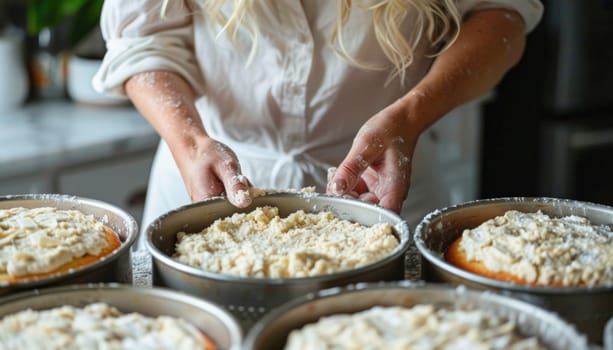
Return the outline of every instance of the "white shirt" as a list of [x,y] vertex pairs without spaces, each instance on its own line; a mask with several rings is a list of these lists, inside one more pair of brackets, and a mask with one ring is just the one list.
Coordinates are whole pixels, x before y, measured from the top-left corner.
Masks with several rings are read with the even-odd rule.
[[[243,172],[257,188],[298,188],[314,184],[320,192],[325,190],[327,168],[339,165],[347,153],[358,130],[366,120],[408,92],[426,72],[433,59],[426,55],[425,42],[416,49],[414,62],[407,72],[404,86],[395,80],[386,85],[390,70],[366,70],[349,65],[329,47],[328,41],[337,17],[337,0],[284,0],[255,2],[260,35],[257,50],[250,65],[246,65],[250,44],[246,31],[242,28],[239,48],[233,47],[224,34],[217,38],[218,28],[209,25],[195,1],[170,0],[164,17],[160,18],[160,0],[105,0],[101,23],[108,50],[101,68],[94,80],[96,90],[122,95],[124,82],[134,74],[150,70],[171,70],[183,76],[201,96],[195,103],[209,136],[229,146],[238,156]],[[189,202],[188,196],[167,146],[162,142],[152,170],[144,224],[166,211]],[[445,204],[437,171],[437,162],[431,151],[432,139],[422,136],[413,160],[412,186],[408,201],[416,221],[428,211]],[[390,67],[374,36],[371,11],[355,5],[343,32],[348,53],[361,62],[378,66]],[[538,0],[458,0],[457,5],[462,14],[480,7],[504,7],[514,9],[522,15],[528,32],[539,22],[543,7]],[[414,22],[409,15],[402,29],[405,34],[414,29]]]

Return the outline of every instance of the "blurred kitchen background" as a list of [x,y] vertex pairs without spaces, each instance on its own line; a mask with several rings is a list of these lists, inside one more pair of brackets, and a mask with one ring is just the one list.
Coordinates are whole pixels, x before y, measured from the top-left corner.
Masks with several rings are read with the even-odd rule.
[[125,99],[110,98],[96,93],[91,86],[91,80],[100,63],[105,51],[98,23],[102,0],[0,0],[0,145],[0,195],[31,193],[59,193],[93,198],[117,205],[129,212],[140,222],[146,192],[149,170],[159,138],[151,127]]
[[[613,59],[613,0],[551,0],[545,2],[545,16],[537,29],[528,36],[526,52],[522,60],[491,94],[458,109],[434,127],[434,133],[440,142],[441,169],[450,188],[450,201],[456,203],[481,198],[516,196],[547,196],[583,200],[613,205]],[[105,50],[95,23],[101,1],[74,0],[0,0],[0,169],[0,195],[23,193],[63,193],[94,198],[119,205],[139,219],[144,201],[149,170],[158,137],[127,101],[107,98],[94,93],[89,82]],[[52,13],[60,2],[65,4],[62,13]]]

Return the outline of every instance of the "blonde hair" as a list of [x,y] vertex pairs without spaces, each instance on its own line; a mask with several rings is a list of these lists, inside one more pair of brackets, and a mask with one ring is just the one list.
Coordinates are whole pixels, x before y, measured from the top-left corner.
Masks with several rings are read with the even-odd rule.
[[[416,48],[423,39],[427,39],[433,56],[441,53],[455,40],[459,32],[461,19],[454,0],[378,0],[373,5],[364,7],[372,12],[374,32],[379,45],[393,68],[390,78],[399,77],[402,83],[405,77],[405,70],[413,63]],[[251,47],[247,62],[251,61],[258,45],[259,33],[256,19],[254,13],[254,6],[259,0],[231,0],[233,4],[233,9],[228,18],[221,9],[228,0],[198,0],[210,22],[221,26],[218,35],[225,33],[231,42],[236,46],[238,41],[238,34],[241,27],[245,28],[251,40]],[[351,65],[366,69],[385,69],[385,67],[376,67],[366,64],[351,56],[345,46],[343,35],[343,27],[350,18],[353,0],[338,0],[338,14],[336,24],[330,36],[329,42],[334,51]],[[415,29],[406,38],[403,33],[401,27],[408,14],[414,11]],[[164,0],[163,10],[169,0]]]

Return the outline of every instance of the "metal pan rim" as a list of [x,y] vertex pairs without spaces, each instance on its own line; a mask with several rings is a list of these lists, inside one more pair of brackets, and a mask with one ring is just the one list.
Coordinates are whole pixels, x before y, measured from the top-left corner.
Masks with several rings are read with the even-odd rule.
[[597,293],[610,293],[613,289],[613,284],[598,285],[592,286],[569,287],[527,286],[498,280],[482,276],[459,268],[450,264],[440,257],[438,253],[427,247],[423,236],[426,226],[435,218],[443,216],[451,212],[466,208],[501,203],[539,203],[546,204],[558,202],[570,205],[575,204],[586,207],[590,207],[613,212],[613,207],[601,204],[584,201],[546,197],[499,197],[493,198],[473,200],[439,209],[427,214],[421,222],[417,225],[414,236],[414,242],[421,255],[434,265],[459,277],[468,280],[490,287],[499,288],[510,291],[536,294],[553,295],[567,294],[572,295],[576,294]]
[[114,261],[131,249],[132,246],[136,240],[138,231],[138,225],[133,217],[119,207],[100,200],[71,195],[59,194],[19,194],[17,195],[8,195],[0,196],[0,202],[13,201],[49,201],[88,206],[100,208],[105,211],[115,213],[122,218],[126,226],[127,231],[131,233],[121,241],[121,246],[105,257],[89,265],[69,271],[40,278],[26,280],[9,283],[0,283],[0,288],[7,287],[23,288],[43,286],[86,274]]
[[248,348],[253,348],[258,336],[267,328],[270,323],[289,312],[311,302],[331,297],[355,294],[366,291],[375,291],[380,290],[384,291],[424,289],[452,293],[470,298],[487,298],[487,301],[491,301],[502,304],[506,307],[526,312],[536,313],[539,317],[554,321],[571,329],[581,336],[573,325],[562,319],[555,313],[539,307],[524,301],[513,298],[494,291],[484,291],[463,286],[459,286],[447,283],[436,283],[420,281],[413,281],[404,280],[400,281],[371,283],[361,283],[353,284],[341,287],[336,287],[325,289],[307,294],[293,299],[281,305],[270,311],[259,320],[249,331],[245,338],[244,345]]
[[[158,286],[152,287],[137,286],[118,283],[89,283],[87,284],[78,284],[62,286],[57,286],[40,289],[29,290],[13,294],[0,298],[0,310],[2,310],[2,305],[7,305],[11,303],[27,301],[30,299],[43,298],[50,296],[59,295],[66,296],[66,302],[62,305],[71,305],[80,306],[79,303],[73,303],[80,296],[90,296],[99,293],[103,295],[106,294],[116,293],[121,296],[123,294],[157,298],[182,304],[191,306],[208,313],[218,319],[228,333],[231,342],[238,345],[242,342],[244,334],[237,320],[221,306],[215,303],[180,291]],[[126,309],[119,311],[129,312],[133,310]],[[48,308],[59,306],[54,303]],[[0,314],[0,319],[7,315],[5,314]],[[161,316],[159,313],[153,312],[154,315]]]
[[145,245],[155,260],[178,271],[197,277],[215,281],[253,284],[258,285],[290,285],[311,284],[315,282],[331,281],[351,277],[355,275],[369,272],[380,268],[397,259],[407,251],[412,240],[407,222],[397,214],[385,208],[356,199],[339,197],[315,193],[272,193],[264,196],[268,198],[281,197],[293,197],[297,195],[305,199],[314,198],[324,198],[335,201],[344,201],[361,206],[373,206],[387,216],[398,218],[398,223],[393,226],[400,239],[399,245],[386,257],[370,264],[354,269],[319,276],[292,278],[263,278],[245,277],[208,271],[176,261],[156,247],[152,242],[152,228],[168,217],[182,211],[212,203],[227,200],[222,197],[215,197],[202,202],[188,204],[174,209],[162,215],[149,225],[146,232]]

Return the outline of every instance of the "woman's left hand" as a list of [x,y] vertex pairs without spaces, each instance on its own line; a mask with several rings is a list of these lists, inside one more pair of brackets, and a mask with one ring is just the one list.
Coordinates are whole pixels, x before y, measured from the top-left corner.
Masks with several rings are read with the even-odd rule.
[[502,8],[474,10],[465,16],[458,36],[451,46],[438,55],[425,77],[406,95],[367,121],[359,131],[347,156],[329,180],[327,192],[331,194],[353,196],[375,203],[399,213],[410,186],[411,158],[419,135],[431,125],[454,108],[491,90],[511,67],[522,57],[525,41],[523,18],[515,11]]
[[350,196],[374,203],[399,213],[408,191],[410,185],[411,171],[411,158],[421,130],[411,123],[405,103],[396,102],[372,117],[360,128],[346,157],[334,172],[329,177],[327,194]]

